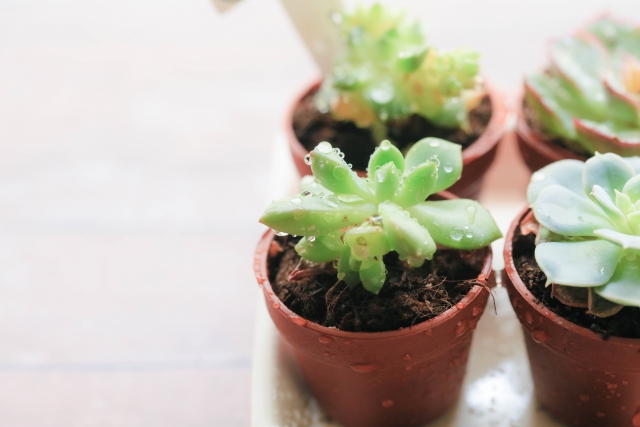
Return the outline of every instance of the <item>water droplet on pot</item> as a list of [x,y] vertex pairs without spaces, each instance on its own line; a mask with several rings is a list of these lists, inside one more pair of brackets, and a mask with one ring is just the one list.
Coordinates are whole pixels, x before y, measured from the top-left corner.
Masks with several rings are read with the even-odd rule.
[[319,340],[322,344],[323,343],[327,344],[333,342],[333,338],[324,335],[320,335]]
[[454,331],[454,335],[457,337],[463,335],[466,330],[467,324],[466,320],[461,320],[463,321],[459,321]]
[[538,343],[543,343],[549,340],[549,335],[544,331],[539,329],[535,329],[532,333],[533,340]]
[[330,355],[330,353],[329,352],[325,352],[323,353],[324,357],[329,357]]
[[454,227],[450,232],[450,238],[456,241],[460,241],[462,238],[464,234],[462,230],[457,227]]
[[413,358],[408,354],[406,354],[401,358],[406,361],[409,361]]
[[329,142],[323,141],[315,148],[318,152],[325,154],[328,154],[332,152],[333,150],[333,148]]
[[308,322],[307,320],[299,316],[291,316],[290,319],[295,323],[301,326],[305,326]]
[[524,318],[525,316],[525,319],[526,323],[531,324],[533,323],[533,318],[530,312],[526,312]]
[[472,314],[475,318],[476,317],[481,314],[482,310],[483,309],[479,306],[474,306],[472,310]]
[[359,364],[350,364],[349,366],[355,371],[359,373],[368,373],[378,369],[380,368],[376,365],[371,363],[363,363]]
[[385,408],[389,408],[393,406],[394,405],[394,401],[389,399],[390,400],[386,400],[382,401],[382,406]]
[[455,305],[457,309],[461,310],[464,309],[465,305],[462,303],[460,302]]
[[433,330],[431,329],[427,329],[429,330],[426,330],[422,333],[426,336],[429,337],[433,335]]
[[311,163],[311,156],[312,155],[309,154],[305,155],[304,160],[305,164],[310,165]]
[[276,302],[274,304],[273,302],[273,306],[275,309],[279,309],[280,307],[280,303]]
[[352,344],[353,341],[350,339],[345,339],[344,342],[345,345],[349,345]]
[[590,400],[590,396],[589,396],[585,394],[581,394],[579,397],[582,402],[588,402]]
[[628,385],[629,384],[628,381],[624,380],[622,382],[623,385]]
[[608,389],[611,390],[615,390],[618,386],[617,384],[609,383],[607,386]]

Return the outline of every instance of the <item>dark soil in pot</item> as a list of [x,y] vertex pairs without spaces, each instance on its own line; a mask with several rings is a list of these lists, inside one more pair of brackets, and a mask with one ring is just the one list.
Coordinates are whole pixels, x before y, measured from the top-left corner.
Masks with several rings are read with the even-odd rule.
[[[368,164],[369,158],[377,145],[369,129],[359,128],[352,122],[339,121],[334,119],[330,113],[322,113],[316,108],[313,99],[317,89],[304,96],[295,108],[293,114],[293,127],[295,135],[305,148],[310,151],[318,144],[323,141],[327,141],[345,153],[345,160],[352,165],[355,170],[365,170]],[[469,113],[471,131],[467,133],[458,128],[443,128],[435,125],[419,115],[412,115],[407,120],[387,122],[388,133],[387,138],[402,150],[407,149],[410,145],[425,137],[438,137],[459,144],[465,148],[478,139],[481,134],[485,131],[491,118],[492,106],[489,97],[485,96],[479,105]]]
[[335,272],[313,275],[293,282],[288,280],[290,274],[301,260],[294,247],[299,238],[287,236],[276,239],[283,251],[271,260],[270,268],[271,274],[270,280],[277,296],[294,312],[304,318],[326,327],[334,327],[344,331],[363,332],[389,331],[409,327],[437,316],[461,301],[475,284],[482,267],[482,259],[477,259],[472,252],[462,252],[454,250],[438,250],[431,261],[426,261],[421,268],[409,269],[404,267],[394,251],[383,257],[388,271],[387,279],[379,294],[375,295],[367,291],[359,284],[351,290],[342,282],[337,281]]
[[610,317],[602,318],[587,313],[587,309],[576,307],[570,307],[561,303],[551,295],[552,286],[545,287],[546,276],[539,267],[534,257],[535,243],[535,234],[523,235],[517,229],[513,241],[513,253],[515,265],[519,275],[527,287],[537,299],[539,303],[545,306],[555,313],[573,323],[596,332],[606,339],[610,336],[615,336],[627,338],[640,338],[640,308],[634,307],[625,307],[618,313]]

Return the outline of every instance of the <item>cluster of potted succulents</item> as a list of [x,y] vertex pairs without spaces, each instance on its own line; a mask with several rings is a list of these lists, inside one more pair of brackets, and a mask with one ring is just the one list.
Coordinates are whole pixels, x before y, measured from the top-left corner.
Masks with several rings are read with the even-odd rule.
[[482,177],[494,159],[498,143],[505,133],[506,111],[503,100],[479,75],[478,52],[460,49],[441,51],[427,44],[424,33],[418,23],[409,22],[403,14],[391,11],[378,4],[371,7],[360,7],[354,13],[341,15],[340,26],[344,47],[335,60],[332,72],[306,89],[293,103],[285,123],[291,150],[298,170],[303,177],[311,172],[303,160],[306,154],[320,142],[327,141],[343,152],[348,163],[363,175],[370,155],[381,141],[389,140],[404,152],[423,137],[439,137],[459,144],[463,151],[464,170],[461,179],[449,189],[461,197],[477,197],[482,183]]
[[534,171],[552,162],[566,158],[584,160],[597,152],[612,152],[627,156],[640,154],[640,32],[637,27],[608,18],[601,18],[582,28],[576,35],[563,38],[552,43],[550,47],[550,64],[544,71],[528,76],[524,84],[525,94],[517,128],[520,150],[527,165]]
[[[259,243],[255,260],[256,277],[263,290],[271,318],[294,352],[306,379],[324,411],[347,427],[420,426],[448,410],[458,397],[465,370],[472,333],[486,305],[492,281],[490,242],[502,237],[490,213],[474,200],[460,199],[446,191],[460,184],[469,165],[467,153],[487,135],[463,149],[464,142],[422,137],[423,128],[456,129],[468,136],[472,113],[490,98],[492,127],[499,106],[477,77],[477,54],[460,51],[441,54],[426,45],[418,27],[376,6],[344,16],[343,27],[348,48],[330,75],[300,98],[289,120],[298,135],[291,138],[301,174],[314,173],[301,180],[301,194],[271,203],[260,220],[270,228]],[[593,427],[619,426],[640,427],[640,157],[620,157],[640,152],[640,28],[603,18],[586,26],[578,35],[553,43],[549,69],[526,79],[524,101],[517,130],[523,155],[533,173],[527,192],[529,206],[517,216],[505,238],[503,281],[522,324],[538,401],[555,417],[569,425]],[[348,143],[364,139],[368,142],[356,149]],[[468,192],[469,186],[457,186],[458,193]]]

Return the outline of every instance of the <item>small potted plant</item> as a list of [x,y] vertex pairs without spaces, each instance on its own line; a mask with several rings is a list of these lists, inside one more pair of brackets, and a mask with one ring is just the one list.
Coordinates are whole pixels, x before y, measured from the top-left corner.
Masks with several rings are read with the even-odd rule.
[[362,175],[365,171],[369,157],[381,140],[389,140],[404,152],[413,144],[424,137],[437,137],[452,141],[463,147],[464,170],[461,180],[449,189],[462,197],[477,196],[482,185],[482,176],[494,159],[498,142],[504,134],[506,111],[501,98],[479,75],[478,52],[460,49],[443,52],[427,44],[422,30],[418,23],[411,23],[402,14],[390,11],[377,4],[369,8],[359,6],[354,13],[341,15],[340,24],[344,48],[336,57],[332,72],[303,91],[303,95],[295,100],[286,118],[285,126],[295,165],[302,176],[309,174],[310,170],[303,160],[306,154],[320,142],[327,141],[344,152],[346,161]]
[[526,77],[524,85],[524,96],[516,129],[520,150],[527,165],[533,172],[552,162],[563,159],[574,159],[585,160],[596,152],[611,152],[625,156],[640,155],[640,28],[605,17],[597,20],[586,26],[575,35],[555,41],[550,45],[550,63],[544,71]]
[[490,213],[475,201],[441,193],[440,200],[424,200],[458,181],[462,166],[459,145],[435,138],[426,138],[413,145],[406,157],[387,140],[375,149],[368,162],[369,178],[360,177],[348,167],[341,152],[323,141],[306,157],[315,177],[308,176],[302,179],[302,192],[288,199],[274,201],[259,220],[271,228],[258,245],[255,268],[258,281],[263,290],[270,315],[283,337],[293,348],[304,376],[322,407],[332,417],[347,427],[419,426],[443,413],[456,401],[463,380],[472,334],[487,302],[492,257],[489,243],[502,236]]
[[640,158],[625,159],[613,153],[597,154],[585,162],[569,159],[555,162],[532,175],[527,194],[531,208],[524,209],[513,223],[506,238],[504,282],[509,293],[513,307],[523,326],[537,396],[542,405],[554,416],[568,425],[585,426],[640,426],[640,256]]

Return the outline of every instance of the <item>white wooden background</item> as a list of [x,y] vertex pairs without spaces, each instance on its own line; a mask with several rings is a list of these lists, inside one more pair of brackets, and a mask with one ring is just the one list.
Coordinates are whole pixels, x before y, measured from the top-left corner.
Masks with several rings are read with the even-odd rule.
[[[317,72],[277,0],[245,0],[221,16],[209,0],[1,0],[0,5],[0,426],[22,427],[69,426],[245,426],[249,424],[251,354],[256,292],[250,266],[254,244],[264,229],[255,221],[267,202],[271,148],[289,98]],[[543,63],[545,39],[563,34],[606,7],[640,22],[640,0],[535,0],[394,1],[422,18],[434,43],[443,47],[466,46],[482,51],[484,73],[503,90],[516,92],[523,73]],[[492,173],[487,200],[519,201],[526,177],[508,145]]]

